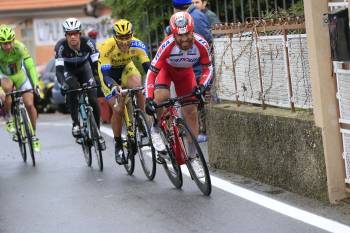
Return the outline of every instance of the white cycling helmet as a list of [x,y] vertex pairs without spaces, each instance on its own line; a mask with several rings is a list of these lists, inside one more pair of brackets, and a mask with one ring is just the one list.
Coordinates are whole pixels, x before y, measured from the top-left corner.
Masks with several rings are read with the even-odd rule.
[[81,24],[79,20],[75,18],[69,18],[65,20],[62,25],[63,27],[64,32],[76,31],[80,32],[81,30]]

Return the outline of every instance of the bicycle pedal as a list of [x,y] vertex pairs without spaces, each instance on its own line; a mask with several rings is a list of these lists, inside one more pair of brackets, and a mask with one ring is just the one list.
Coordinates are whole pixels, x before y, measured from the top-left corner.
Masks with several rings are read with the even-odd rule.
[[167,152],[164,152],[160,151],[159,153],[158,151],[156,158],[156,162],[158,162],[160,164],[166,163],[166,160],[169,160],[169,158],[167,154],[165,153]]
[[115,162],[119,165],[124,165],[128,163],[125,159],[122,159],[122,161],[117,161]]
[[119,157],[117,158],[116,156],[115,161],[118,165],[124,165],[128,163],[126,159],[124,157],[123,155],[123,157]]
[[156,161],[158,164],[162,164],[166,163],[164,159],[165,158],[163,158],[158,155],[156,159]]
[[98,147],[101,151],[105,151],[106,149],[106,145],[105,144],[101,145],[103,144],[99,144]]
[[18,138],[17,135],[14,135],[13,134],[12,139],[14,142],[18,142]]
[[81,138],[76,138],[76,143],[80,145],[84,144],[83,143],[83,139]]

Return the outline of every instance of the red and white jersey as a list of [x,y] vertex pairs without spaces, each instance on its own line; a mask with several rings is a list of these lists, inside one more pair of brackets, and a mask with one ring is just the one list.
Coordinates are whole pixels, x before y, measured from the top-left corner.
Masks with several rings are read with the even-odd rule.
[[176,43],[173,35],[171,35],[164,39],[164,40],[158,49],[157,53],[153,60],[152,60],[150,68],[147,73],[146,80],[146,97],[153,97],[154,85],[156,77],[161,68],[166,67],[166,64],[179,69],[184,68],[184,69],[191,68],[195,64],[199,62],[202,67],[202,73],[200,79],[199,84],[203,85],[207,87],[211,80],[213,75],[213,71],[209,49],[209,45],[205,39],[198,34],[194,33],[194,40],[192,48],[185,51],[179,48]]

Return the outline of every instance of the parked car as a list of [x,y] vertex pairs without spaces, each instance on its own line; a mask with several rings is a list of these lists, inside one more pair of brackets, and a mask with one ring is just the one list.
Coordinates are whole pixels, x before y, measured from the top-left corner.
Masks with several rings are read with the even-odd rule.
[[43,93],[49,97],[49,100],[51,106],[56,110],[63,113],[67,113],[69,111],[65,102],[65,98],[61,93],[60,89],[60,85],[57,80],[56,76],[55,63],[55,59],[51,59],[46,66],[43,73],[42,72],[41,78],[45,84],[45,86],[51,87],[49,88],[48,88],[46,93]]
[[36,96],[35,97],[35,104],[37,109],[40,113],[44,113],[55,112],[56,109],[53,105],[51,100],[52,96],[51,91],[54,85],[55,80],[55,76],[50,72],[51,67],[47,66],[52,64],[49,64],[45,66],[37,66],[37,70],[39,74],[39,86],[41,90],[40,97]]

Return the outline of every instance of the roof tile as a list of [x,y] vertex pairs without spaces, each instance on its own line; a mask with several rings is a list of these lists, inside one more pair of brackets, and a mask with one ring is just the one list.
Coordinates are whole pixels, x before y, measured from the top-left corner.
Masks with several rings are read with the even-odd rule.
[[3,11],[17,11],[42,9],[59,8],[71,7],[84,5],[92,1],[93,0],[71,0],[67,1],[63,0],[62,1],[56,0],[1,0],[0,3],[0,12]]

